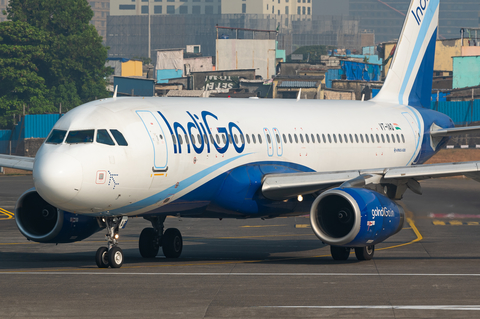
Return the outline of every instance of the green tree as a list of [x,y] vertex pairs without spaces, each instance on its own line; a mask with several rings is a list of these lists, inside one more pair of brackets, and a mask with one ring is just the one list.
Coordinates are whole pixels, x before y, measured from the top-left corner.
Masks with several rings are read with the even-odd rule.
[[[86,0],[10,0],[7,10],[7,16],[11,21],[1,23],[0,36],[10,41],[1,41],[0,62],[10,66],[4,74],[12,77],[16,74],[29,77],[28,81],[18,81],[7,89],[1,88],[2,108],[5,114],[18,112],[18,108],[22,103],[27,105],[30,112],[51,112],[54,104],[55,110],[62,102],[62,111],[67,110],[98,98],[103,98],[108,96],[106,89],[106,78],[112,71],[105,67],[107,50],[102,43],[102,39],[94,27],[89,23],[93,16],[93,12]],[[20,47],[23,53],[15,57],[11,55],[13,48]],[[7,33],[9,28],[17,30],[17,36],[11,38]],[[31,95],[19,95],[25,91]],[[2,83],[8,78],[1,76]],[[0,125],[4,125],[5,121],[0,121]],[[12,96],[17,99],[12,103]],[[33,80],[38,81],[32,86]]]
[[13,119],[12,115],[22,113],[24,106],[28,107],[29,111],[33,113],[41,113],[54,111],[53,103],[47,98],[48,90],[44,79],[39,74],[39,66],[44,62],[47,45],[47,35],[46,33],[23,22],[17,22],[7,21],[0,24],[0,127],[9,127]]

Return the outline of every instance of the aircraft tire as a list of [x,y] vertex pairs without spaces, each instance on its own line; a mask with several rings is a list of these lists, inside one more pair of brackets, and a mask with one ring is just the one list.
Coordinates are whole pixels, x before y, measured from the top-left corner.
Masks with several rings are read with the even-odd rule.
[[97,250],[95,260],[98,267],[101,268],[108,268],[109,264],[108,257],[108,251],[107,247],[101,247]]
[[121,249],[119,247],[115,246],[108,251],[108,257],[109,263],[112,268],[120,268],[123,264],[123,253]]
[[375,246],[373,245],[370,246],[362,247],[356,247],[355,249],[355,253],[357,260],[361,261],[366,260],[370,260],[374,257]]
[[155,258],[158,253],[159,249],[159,247],[157,243],[157,235],[154,229],[155,228],[144,228],[141,233],[139,239],[139,249],[140,253],[143,258]]
[[346,247],[334,246],[330,246],[331,254],[333,259],[337,261],[343,261],[347,260],[350,254],[350,248]]
[[175,228],[170,228],[165,231],[162,238],[162,249],[165,257],[170,258],[178,258],[181,254],[183,247],[183,240],[181,234],[179,230]]

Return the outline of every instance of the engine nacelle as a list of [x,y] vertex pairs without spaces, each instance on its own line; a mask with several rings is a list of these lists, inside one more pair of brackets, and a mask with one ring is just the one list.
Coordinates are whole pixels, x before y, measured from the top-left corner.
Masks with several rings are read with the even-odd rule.
[[82,240],[90,236],[103,228],[99,223],[95,217],[91,217],[69,213],[56,208],[48,203],[36,192],[34,187],[21,195],[16,204],[15,211],[15,219],[17,226],[22,234],[28,239],[36,242],[47,243],[68,243]]
[[404,210],[399,206],[385,196],[369,189],[357,188],[336,188],[327,191],[318,196],[312,205],[310,215],[311,225],[317,237],[327,244],[335,246],[356,247],[362,247],[376,244],[381,242],[400,231],[404,222]]

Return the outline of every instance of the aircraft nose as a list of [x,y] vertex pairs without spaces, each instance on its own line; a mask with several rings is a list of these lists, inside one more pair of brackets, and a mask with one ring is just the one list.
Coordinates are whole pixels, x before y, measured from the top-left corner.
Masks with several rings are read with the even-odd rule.
[[56,153],[44,153],[36,157],[33,172],[34,184],[37,191],[43,199],[52,204],[59,204],[67,202],[73,199],[79,193],[82,183],[82,179],[83,173],[81,163],[73,157],[64,153],[54,152]]

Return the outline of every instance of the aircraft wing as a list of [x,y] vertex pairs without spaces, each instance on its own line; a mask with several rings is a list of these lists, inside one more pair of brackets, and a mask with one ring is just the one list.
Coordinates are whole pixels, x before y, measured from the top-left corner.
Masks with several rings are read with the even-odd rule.
[[389,168],[332,172],[297,173],[291,174],[271,174],[264,177],[262,187],[262,192],[265,197],[274,200],[283,200],[301,195],[309,194],[321,191],[325,189],[343,184],[346,186],[362,187],[370,183],[379,184],[383,183],[397,185],[404,184],[413,191],[417,193],[422,193],[417,181],[426,179],[443,177],[464,175],[480,182],[480,162],[463,162],[461,163],[454,163],[432,164]]
[[33,171],[33,167],[35,158],[31,157],[16,156],[10,155],[0,155],[0,167],[5,167],[19,169],[30,171]]
[[467,127],[459,127],[440,129],[433,129],[430,133],[432,137],[439,137],[452,136],[469,134],[476,133],[480,133],[480,126],[471,126]]

